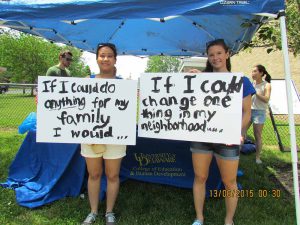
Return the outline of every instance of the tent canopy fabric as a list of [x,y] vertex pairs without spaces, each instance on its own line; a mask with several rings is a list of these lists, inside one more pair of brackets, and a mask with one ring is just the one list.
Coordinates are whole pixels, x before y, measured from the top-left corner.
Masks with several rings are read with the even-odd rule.
[[45,19],[75,20],[80,19],[132,19],[155,18],[161,18],[170,16],[181,15],[189,16],[196,15],[196,16],[210,14],[218,15],[249,14],[266,12],[276,14],[278,11],[283,9],[284,0],[254,0],[240,1],[218,0],[137,0],[79,0],[75,1],[69,0],[11,0],[9,1],[0,1],[1,17],[13,20],[18,20],[38,18]]
[[98,43],[109,42],[116,44],[119,55],[163,55],[186,56],[204,56],[207,42],[220,38],[224,39],[234,55],[249,42],[256,31],[266,18],[264,13],[275,14],[284,9],[284,0],[259,0],[237,1],[213,0],[166,0],[162,1],[154,0],[104,0],[100,1],[84,0],[75,1],[67,0],[58,0],[54,1],[46,0],[27,0],[13,0],[9,1],[0,1],[0,26],[9,27],[27,33],[43,37],[51,41],[71,45],[93,53]]

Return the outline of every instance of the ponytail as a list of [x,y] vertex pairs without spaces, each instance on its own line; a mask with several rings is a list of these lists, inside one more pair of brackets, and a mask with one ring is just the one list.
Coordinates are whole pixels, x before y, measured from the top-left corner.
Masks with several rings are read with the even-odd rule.
[[265,76],[265,81],[269,83],[271,83],[271,77],[269,73],[268,73],[266,69],[263,65],[259,64],[260,65],[256,65],[256,67],[258,70],[258,71],[262,73],[262,76]]
[[269,83],[271,83],[271,78],[270,74],[266,71],[266,75],[265,80],[266,81]]

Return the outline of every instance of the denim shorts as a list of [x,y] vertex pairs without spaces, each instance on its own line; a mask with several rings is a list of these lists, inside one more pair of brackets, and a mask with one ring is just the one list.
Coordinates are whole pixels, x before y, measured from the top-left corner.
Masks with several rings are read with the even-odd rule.
[[192,153],[213,154],[216,157],[226,160],[237,160],[239,159],[240,151],[240,145],[229,145],[213,143],[201,142],[191,142],[191,144],[190,149]]
[[264,123],[266,119],[266,110],[260,110],[252,109],[251,112],[251,122],[254,124],[264,124]]

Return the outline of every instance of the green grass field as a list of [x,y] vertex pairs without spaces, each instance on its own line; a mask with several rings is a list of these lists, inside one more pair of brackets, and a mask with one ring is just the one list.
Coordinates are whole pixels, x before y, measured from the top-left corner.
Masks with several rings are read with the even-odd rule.
[[[259,166],[254,163],[255,159],[254,154],[248,155],[241,155],[240,166],[245,176],[239,177],[238,181],[243,187],[245,195],[240,198],[235,218],[235,225],[295,225],[295,216],[294,197],[289,194],[275,178],[275,168],[282,166],[291,167],[290,160],[291,162],[290,153],[281,153],[276,146],[276,142],[271,144],[264,145],[262,156],[263,165]],[[121,184],[120,192],[115,209],[119,220],[119,225],[190,225],[195,217],[193,203],[192,189],[184,189],[161,185],[139,182],[130,180]],[[0,188],[0,224],[11,225],[19,224],[46,225],[55,225],[80,224],[89,211],[89,206],[87,198],[83,199],[78,198],[66,198],[36,209],[30,209],[19,206],[16,202],[15,198],[15,194],[13,190]],[[25,136],[17,133],[15,124],[11,123],[10,128],[0,126],[0,182],[4,182],[8,175],[9,166],[14,158]],[[224,198],[210,198],[206,200],[205,211],[206,221],[205,225],[222,225],[225,213]],[[20,98],[16,97],[13,101],[18,103],[13,105],[7,104],[16,114],[22,113],[25,118],[30,111],[34,111],[35,106],[33,98],[28,97]],[[101,202],[100,209],[100,213],[104,213],[105,207],[105,202]],[[25,104],[33,107],[27,112],[21,107]],[[104,224],[104,218],[99,218],[96,224]],[[10,110],[1,108],[0,115],[1,117],[4,111],[6,113]],[[264,132],[264,139],[270,138]],[[253,198],[246,193],[253,192]],[[1,107],[4,100],[0,98]],[[7,118],[8,123],[13,119]],[[267,191],[267,196],[262,195]],[[275,195],[271,195],[273,190]]]
[[[264,145],[273,146],[278,146],[278,143],[270,118],[267,118],[263,130],[263,143]],[[290,142],[288,121],[287,120],[283,121],[278,120],[277,119],[276,124],[281,124],[281,126],[277,126],[278,131],[283,145],[284,146],[290,147]],[[300,139],[300,124],[297,125],[299,126],[295,126],[296,136],[296,141],[299,147]],[[251,126],[247,133],[253,140],[254,138],[253,131],[252,126]]]
[[36,112],[36,106],[34,97],[33,97],[29,95],[9,94],[1,94],[0,97],[0,128],[7,127],[14,128],[20,125],[30,112]]

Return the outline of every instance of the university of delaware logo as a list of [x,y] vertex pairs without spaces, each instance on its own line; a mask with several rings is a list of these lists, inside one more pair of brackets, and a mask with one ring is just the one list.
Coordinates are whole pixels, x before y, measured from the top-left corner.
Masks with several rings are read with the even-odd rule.
[[176,161],[176,154],[166,153],[150,154],[138,153],[134,153],[134,156],[136,160],[139,164],[139,166],[146,166],[150,164],[168,163],[175,163]]

